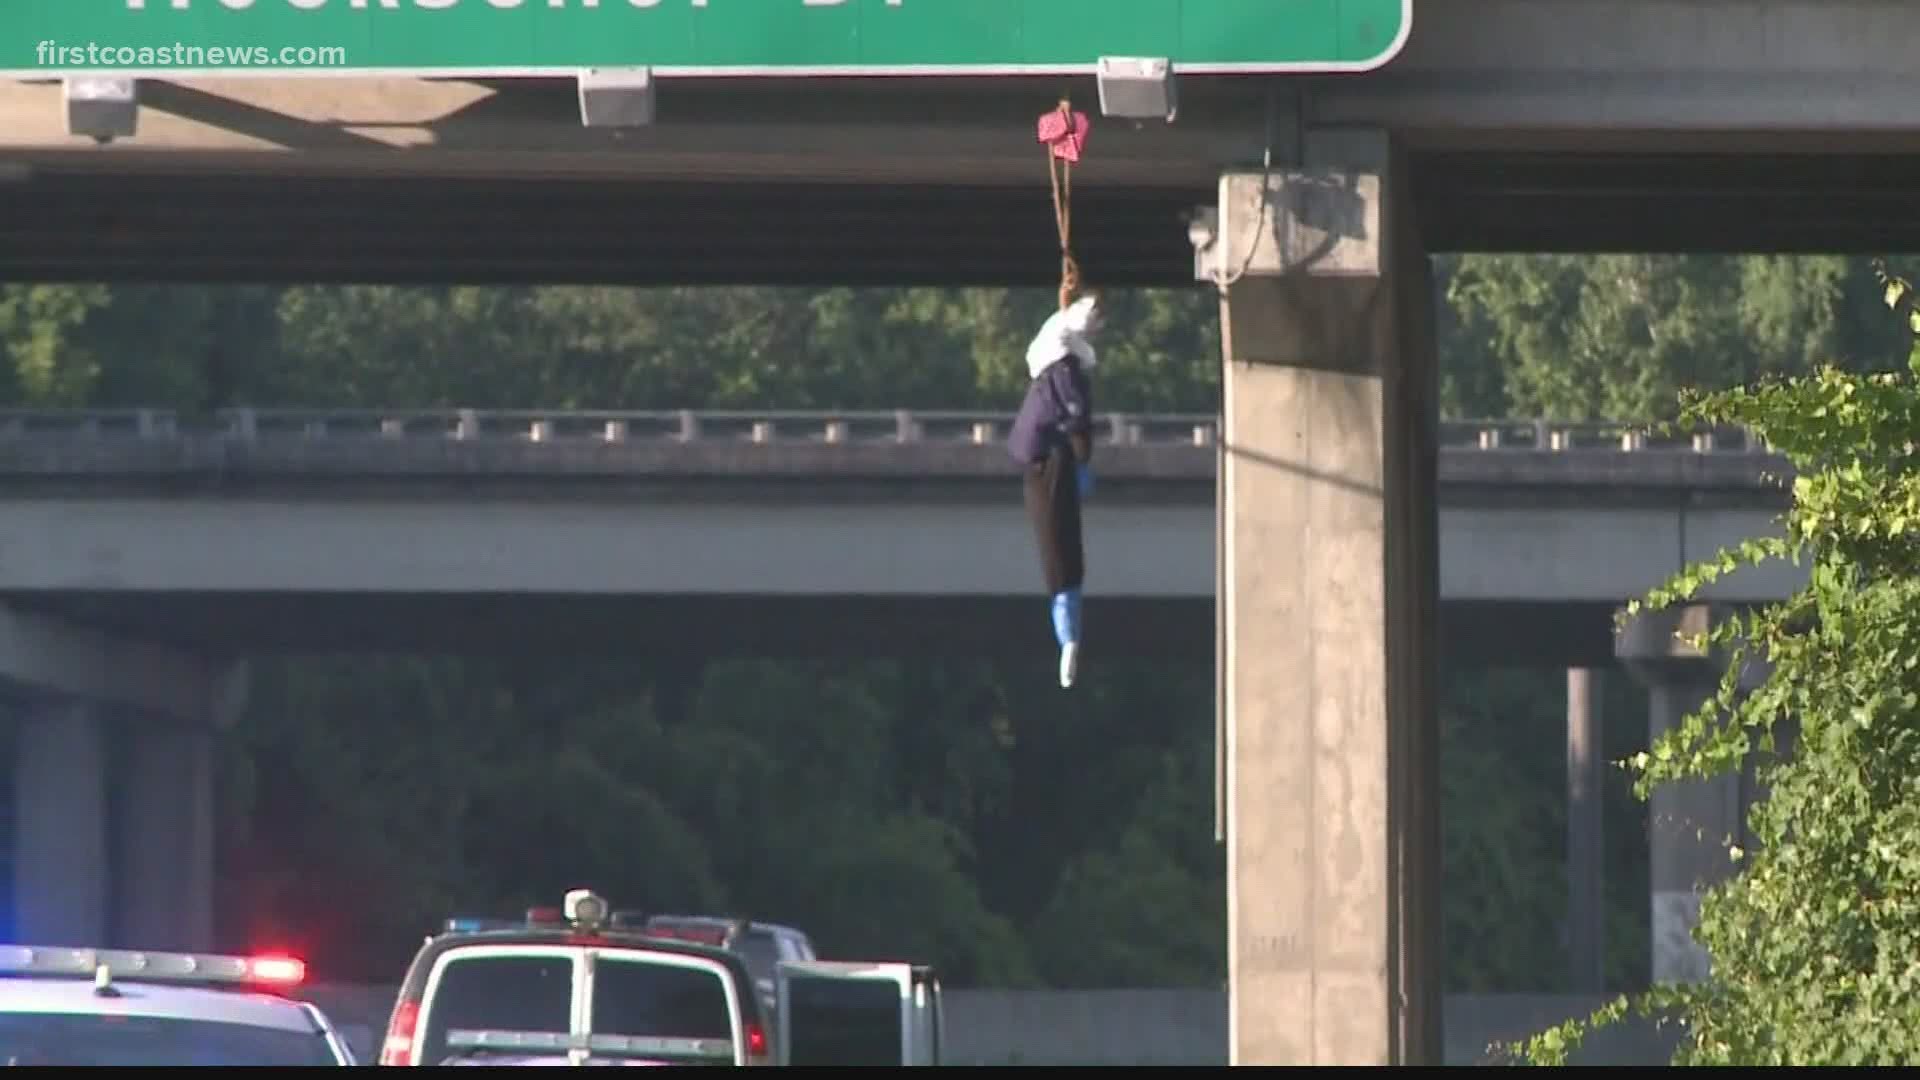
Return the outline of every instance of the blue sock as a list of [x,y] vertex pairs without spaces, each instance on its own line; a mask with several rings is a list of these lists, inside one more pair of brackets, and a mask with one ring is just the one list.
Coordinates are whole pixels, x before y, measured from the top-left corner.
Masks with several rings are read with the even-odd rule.
[[1076,586],[1054,594],[1052,598],[1052,622],[1058,644],[1062,646],[1078,640],[1080,621],[1080,591]]

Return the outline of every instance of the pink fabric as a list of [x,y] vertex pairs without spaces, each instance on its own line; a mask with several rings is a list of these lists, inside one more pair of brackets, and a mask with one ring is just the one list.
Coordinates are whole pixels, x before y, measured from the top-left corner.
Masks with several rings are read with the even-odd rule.
[[1056,109],[1042,115],[1038,123],[1038,141],[1050,145],[1053,156],[1074,163],[1078,162],[1087,140],[1090,127],[1086,112],[1072,112],[1072,130],[1068,129],[1067,119]]

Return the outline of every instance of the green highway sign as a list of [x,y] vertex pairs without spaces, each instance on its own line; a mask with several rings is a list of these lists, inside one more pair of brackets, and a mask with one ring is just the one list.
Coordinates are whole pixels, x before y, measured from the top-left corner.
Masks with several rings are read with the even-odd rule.
[[1412,0],[0,0],[0,78],[44,78],[80,73],[137,77],[370,75],[460,76],[570,75],[587,68],[651,67],[659,76],[997,75],[1091,73],[1102,56],[1168,59],[1179,74],[1352,72],[1380,67],[1398,54],[1411,32]]

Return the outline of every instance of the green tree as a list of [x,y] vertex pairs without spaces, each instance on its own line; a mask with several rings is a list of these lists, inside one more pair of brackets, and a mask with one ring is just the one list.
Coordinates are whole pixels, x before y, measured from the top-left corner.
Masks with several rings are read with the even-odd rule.
[[1887,327],[1862,302],[1873,274],[1867,261],[1830,256],[1695,256],[1647,255],[1563,256],[1471,255],[1441,261],[1446,300],[1441,325],[1445,362],[1444,405],[1451,415],[1523,415],[1565,420],[1663,420],[1671,418],[1679,391],[1721,389],[1777,374],[1802,373],[1824,363],[1848,368],[1884,353],[1890,342]]
[[[899,407],[1013,410],[1027,381],[1023,349],[1046,316],[1051,290],[540,287],[536,288],[355,286],[290,288],[279,300],[277,350],[239,391],[249,404],[316,407],[735,408],[883,410]],[[1105,410],[1212,410],[1217,382],[1217,318],[1201,291],[1115,290],[1100,371],[1100,401]]]
[[[1537,1063],[1564,1063],[1589,1028],[1638,1012],[1679,1016],[1685,1030],[1674,1063],[1708,1065],[1902,1065],[1920,1062],[1920,618],[1920,475],[1911,453],[1920,440],[1920,312],[1908,281],[1883,272],[1884,297],[1916,334],[1905,372],[1849,373],[1834,367],[1715,393],[1684,395],[1680,420],[1745,424],[1766,436],[1797,470],[1784,538],[1749,542],[1687,570],[1647,597],[1646,609],[1689,601],[1706,584],[1746,564],[1780,558],[1807,559],[1811,579],[1795,596],[1723,622],[1696,644],[1723,652],[1729,667],[1718,694],[1632,762],[1641,792],[1658,783],[1737,770],[1753,749],[1761,754],[1760,778],[1770,792],[1748,815],[1756,849],[1728,851],[1744,869],[1705,895],[1696,937],[1712,957],[1707,980],[1621,997],[1588,1019],[1548,1029],[1529,1040],[1523,1053]],[[1767,680],[1749,695],[1739,693],[1738,675],[1749,657],[1768,662]],[[1799,724],[1794,746],[1783,754],[1774,745],[1775,731],[1788,720]]]
[[1117,800],[1109,801],[1110,812],[1126,819],[1114,837],[1088,846],[1066,863],[1048,904],[1028,933],[1035,958],[1050,985],[1064,987],[1218,986],[1226,976],[1226,888],[1223,853],[1211,837],[1213,762],[1210,742],[1192,740],[1153,755],[1143,788],[1131,808]]

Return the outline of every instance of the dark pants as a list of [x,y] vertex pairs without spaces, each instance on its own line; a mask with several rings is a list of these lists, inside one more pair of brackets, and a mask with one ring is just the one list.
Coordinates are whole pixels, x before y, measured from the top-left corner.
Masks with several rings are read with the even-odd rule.
[[1083,585],[1084,560],[1081,526],[1081,507],[1073,456],[1068,448],[1059,445],[1044,459],[1028,464],[1024,479],[1025,506],[1038,543],[1045,582],[1049,595]]

